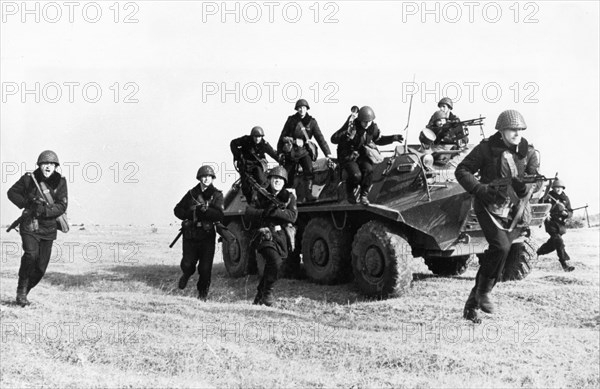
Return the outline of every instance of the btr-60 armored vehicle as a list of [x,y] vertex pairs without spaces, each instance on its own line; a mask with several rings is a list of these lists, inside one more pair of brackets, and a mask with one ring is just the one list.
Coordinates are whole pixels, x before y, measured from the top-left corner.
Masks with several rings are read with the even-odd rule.
[[[420,146],[399,146],[380,164],[374,166],[373,185],[369,195],[370,205],[351,204],[346,200],[345,173],[325,159],[316,160],[313,194],[318,200],[314,202],[303,202],[305,187],[300,181],[295,187],[299,201],[295,250],[291,255],[301,256],[307,276],[313,282],[330,284],[349,281],[353,277],[360,291],[365,295],[382,297],[400,293],[410,286],[413,279],[410,263],[412,257],[423,257],[428,267],[434,274],[447,276],[460,274],[465,271],[470,257],[474,254],[481,255],[488,245],[472,210],[472,198],[454,179],[454,170],[457,164],[474,146],[464,146],[459,150],[447,152],[451,159],[443,166],[433,165],[433,159]],[[229,274],[235,278],[247,274],[250,243],[253,226],[244,215],[247,204],[237,182],[225,197],[225,224],[237,239],[223,244],[224,261]],[[510,232],[518,237],[511,250],[503,276],[504,280],[522,279],[530,272],[529,260],[537,254],[529,238],[529,227],[539,226],[549,211],[549,206],[532,200],[532,219],[528,226],[518,225]]]

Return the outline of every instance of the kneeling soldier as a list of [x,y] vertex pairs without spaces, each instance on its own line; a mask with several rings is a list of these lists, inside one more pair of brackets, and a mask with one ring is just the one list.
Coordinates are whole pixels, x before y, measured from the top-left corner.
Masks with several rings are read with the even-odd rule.
[[183,255],[180,266],[183,272],[178,284],[179,289],[185,289],[189,279],[194,273],[197,262],[199,277],[197,285],[199,299],[206,300],[211,282],[211,274],[215,249],[215,243],[216,233],[214,224],[223,220],[223,197],[222,192],[214,187],[211,182],[217,177],[212,167],[203,165],[198,171],[196,178],[201,182],[186,193],[174,209],[175,216],[182,220],[183,238]]
[[[67,184],[65,178],[54,169],[60,164],[56,153],[50,150],[45,150],[39,156],[37,162],[38,168],[34,172],[23,175],[8,191],[8,199],[21,209],[25,208],[19,227],[24,253],[22,257],[19,272],[16,301],[18,305],[25,306],[30,304],[27,298],[28,293],[40,282],[46,271],[51,254],[53,242],[57,236],[57,217],[63,214],[67,208]],[[50,189],[45,197],[51,196],[53,203],[46,200],[40,192],[41,187],[44,191]]]
[[272,294],[273,286],[278,277],[279,268],[283,259],[288,256],[289,237],[286,236],[285,227],[290,223],[294,223],[297,218],[297,208],[295,194],[283,188],[287,184],[288,175],[286,169],[278,165],[270,171],[268,175],[269,184],[265,191],[255,192],[253,203],[245,210],[247,215],[258,221],[258,228],[252,241],[252,249],[257,250],[265,260],[264,270],[258,286],[254,304],[273,306],[273,298]]

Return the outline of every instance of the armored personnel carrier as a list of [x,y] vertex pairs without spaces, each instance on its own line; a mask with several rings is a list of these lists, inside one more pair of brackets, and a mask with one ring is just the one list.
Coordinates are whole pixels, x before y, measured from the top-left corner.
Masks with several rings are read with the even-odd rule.
[[[295,187],[298,199],[298,214],[295,250],[291,255],[300,256],[309,279],[314,282],[324,284],[347,282],[353,278],[361,292],[368,296],[384,297],[400,294],[409,287],[413,279],[410,263],[413,257],[422,257],[433,274],[444,276],[458,275],[464,272],[472,255],[481,255],[488,246],[472,209],[472,197],[454,179],[454,169],[474,146],[469,144],[448,153],[450,159],[441,167],[433,163],[433,156],[418,146],[398,146],[381,164],[374,165],[373,186],[369,196],[370,205],[351,204],[346,200],[345,175],[339,167],[333,167],[325,158],[314,163],[315,177],[313,192],[317,202],[303,202],[305,188],[300,181]],[[247,204],[237,182],[225,197],[225,223],[237,239],[231,243],[223,242],[224,261],[230,277],[240,277],[247,274],[251,235],[253,227],[244,215]],[[529,237],[529,228],[540,225],[549,212],[548,204],[540,204],[532,197],[532,219],[529,225],[518,225],[510,232],[518,237],[511,249],[502,280],[517,280],[525,277],[530,271],[529,261],[536,256],[536,249]],[[533,196],[538,199],[543,189]]]

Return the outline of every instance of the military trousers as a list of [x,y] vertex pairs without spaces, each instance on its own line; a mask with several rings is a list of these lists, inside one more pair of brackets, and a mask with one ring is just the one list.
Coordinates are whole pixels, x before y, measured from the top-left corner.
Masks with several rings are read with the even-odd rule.
[[360,185],[362,191],[368,191],[368,188],[372,185],[373,168],[373,164],[368,158],[360,156],[356,161],[348,161],[344,163],[342,167],[346,172],[348,176],[346,181],[351,184],[347,187],[354,188]]
[[211,282],[211,277],[215,248],[215,232],[207,233],[206,236],[200,239],[183,239],[183,254],[180,267],[184,275],[189,278],[194,274],[197,266],[199,277],[197,287],[200,294],[207,295]]
[[512,245],[513,238],[509,232],[499,229],[479,201],[475,200],[474,205],[474,209],[479,223],[482,229],[489,246],[480,260],[480,266],[476,280],[476,286],[480,276],[498,281],[502,274],[509,253]]
[[246,177],[250,176],[261,186],[265,187],[267,182],[267,178],[264,170],[261,164],[249,164],[245,169],[243,173],[242,182],[242,193],[246,198],[248,203],[250,203],[252,199],[253,188],[249,181],[248,181]]
[[22,257],[19,272],[19,286],[25,283],[27,284],[28,292],[40,282],[44,275],[48,266],[51,255],[53,240],[44,240],[38,239],[31,235],[27,234],[21,234],[22,241],[22,245],[24,253]]
[[260,295],[270,295],[274,285],[278,278],[279,269],[282,262],[282,257],[276,249],[272,247],[263,247],[258,249],[258,251],[265,260],[265,265],[262,277],[261,278],[257,290]]

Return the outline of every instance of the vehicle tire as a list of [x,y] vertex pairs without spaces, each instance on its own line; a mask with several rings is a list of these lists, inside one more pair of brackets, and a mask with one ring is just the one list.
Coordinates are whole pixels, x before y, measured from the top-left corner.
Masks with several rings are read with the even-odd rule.
[[524,243],[516,243],[512,245],[508,255],[506,261],[501,279],[501,281],[516,281],[524,279],[531,271],[531,265],[537,258],[537,248],[535,242],[528,238]]
[[413,278],[410,263],[412,256],[411,247],[403,236],[393,231],[383,223],[376,221],[370,221],[362,226],[356,233],[352,246],[352,267],[355,279],[359,289],[364,295],[383,298],[393,295],[399,295],[405,292],[410,286]]
[[235,241],[227,243],[224,239],[222,243],[223,255],[223,260],[228,274],[232,277],[237,278],[242,277],[248,274],[248,270],[250,250],[251,233],[243,228],[241,221],[232,221],[226,226],[235,237]]
[[437,275],[447,277],[460,275],[464,273],[467,269],[470,257],[470,255],[461,255],[463,256],[447,257],[425,256],[424,258],[425,263],[430,271]]
[[347,229],[340,230],[335,227],[330,219],[321,217],[317,217],[308,222],[302,236],[302,259],[307,277],[312,281],[321,284],[333,284],[348,281],[350,274],[350,261],[351,241],[352,237]]

